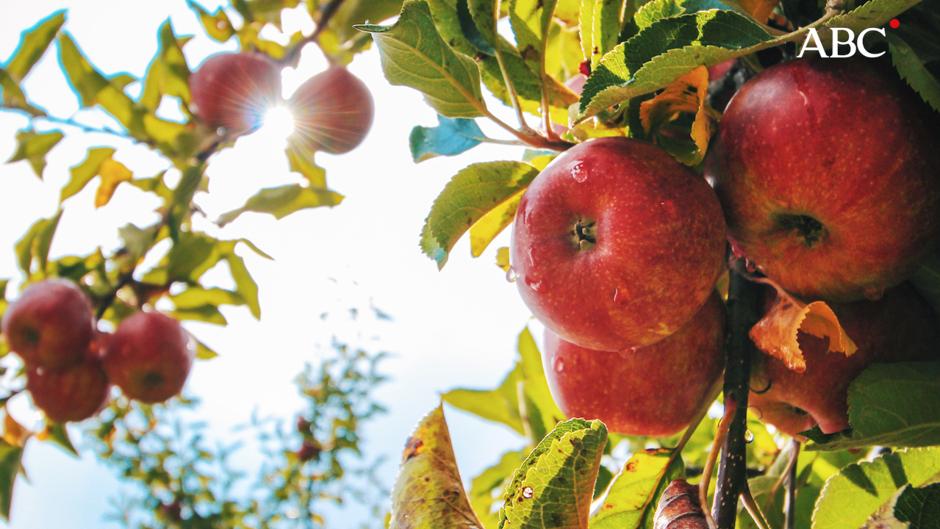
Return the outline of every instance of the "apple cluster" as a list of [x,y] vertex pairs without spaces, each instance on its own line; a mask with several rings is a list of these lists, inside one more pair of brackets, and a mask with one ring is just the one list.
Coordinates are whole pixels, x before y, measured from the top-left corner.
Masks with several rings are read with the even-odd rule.
[[[217,54],[208,58],[190,77],[191,110],[204,124],[235,136],[250,132],[261,125],[265,111],[281,103],[281,64],[260,53],[242,52]],[[305,149],[341,154],[351,151],[363,141],[372,124],[374,111],[373,99],[366,85],[341,65],[331,65],[328,69],[305,81],[286,103],[294,118],[295,130],[292,141]]]
[[121,322],[113,334],[97,331],[89,298],[75,283],[62,279],[52,279],[30,285],[8,308],[2,319],[2,332],[11,350],[24,360],[27,380],[26,387],[35,405],[55,422],[81,421],[95,415],[104,407],[111,393],[111,384],[118,386],[127,397],[147,403],[162,402],[179,393],[188,377],[194,358],[194,341],[177,321],[157,312],[137,312]]
[[654,145],[625,137],[592,139],[567,150],[545,168],[522,197],[514,221],[510,259],[522,299],[546,328],[544,355],[547,378],[557,403],[568,416],[602,419],[613,433],[668,436],[687,426],[714,394],[724,366],[725,313],[715,282],[726,269],[728,248],[793,299],[828,301],[859,348],[853,356],[828,352],[827,340],[799,334],[808,369],[799,374],[774,358],[762,354],[752,404],[764,420],[793,435],[818,424],[825,433],[847,429],[846,391],[850,382],[872,362],[940,359],[940,342],[934,310],[904,281],[940,240],[939,118],[890,69],[871,61],[825,61],[804,59],[773,66],[745,84],[730,102],[701,176]]

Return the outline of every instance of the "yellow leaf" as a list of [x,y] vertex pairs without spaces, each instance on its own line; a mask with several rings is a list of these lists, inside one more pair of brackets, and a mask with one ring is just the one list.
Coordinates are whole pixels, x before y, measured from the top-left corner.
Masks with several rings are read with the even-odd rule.
[[[640,104],[639,117],[645,133],[684,163],[694,165],[700,163],[706,154],[709,142],[715,127],[717,113],[707,104],[707,94],[709,79],[708,68],[700,66],[675,81],[653,98]],[[683,140],[676,138],[676,121],[684,114],[694,114],[694,120],[688,133],[692,145],[683,145]]]
[[99,169],[100,183],[95,196],[95,207],[99,208],[107,204],[112,197],[117,187],[121,182],[130,181],[132,178],[132,172],[123,164],[111,158],[106,158],[101,164]]
[[757,21],[761,23],[766,23],[774,9],[779,4],[779,0],[738,0],[741,7]]
[[512,195],[506,200],[492,209],[471,226],[469,231],[470,237],[471,253],[473,257],[479,257],[494,238],[513,221],[518,205],[525,190],[524,189]]
[[33,433],[24,427],[19,423],[10,415],[9,411],[5,409],[2,439],[9,444],[18,447],[23,447],[26,441]]
[[504,272],[508,273],[511,267],[510,260],[510,253],[508,247],[500,247],[497,251],[496,263]]
[[772,307],[758,323],[750,330],[750,337],[760,350],[782,361],[789,369],[799,372],[805,372],[806,362],[798,341],[798,333],[803,332],[823,339],[828,338],[828,352],[839,352],[849,357],[857,351],[857,346],[845,332],[832,308],[823,301],[816,301],[806,305],[785,294],[778,295]]

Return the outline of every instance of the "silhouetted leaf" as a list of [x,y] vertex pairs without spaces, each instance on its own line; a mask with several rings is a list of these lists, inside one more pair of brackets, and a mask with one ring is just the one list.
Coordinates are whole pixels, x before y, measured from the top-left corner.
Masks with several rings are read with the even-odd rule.
[[60,10],[50,15],[22,33],[19,44],[15,52],[5,63],[5,69],[14,80],[22,81],[47,50],[65,21],[65,10]]
[[38,435],[41,440],[48,441],[57,445],[71,455],[78,457],[79,454],[70,438],[66,425],[60,423],[48,422],[43,431]]
[[245,205],[238,209],[231,211],[220,216],[217,222],[221,227],[233,221],[245,212],[267,213],[279,219],[301,210],[319,207],[332,207],[342,202],[344,196],[328,189],[314,188],[293,184],[278,187],[263,189],[255,195],[247,200]]
[[0,441],[0,517],[9,521],[10,507],[11,509],[13,491],[16,478],[21,469],[22,463],[23,448],[11,445],[4,441]]
[[180,45],[168,19],[161,26],[158,33],[159,37],[159,45],[158,50],[147,71],[140,103],[152,112],[157,110],[164,95],[178,97],[184,104],[188,104],[190,100],[189,79],[190,71]]
[[219,42],[224,42],[230,39],[234,34],[234,29],[230,20],[221,6],[211,13],[211,14],[195,1],[191,0],[187,0],[187,4],[199,17],[201,23],[206,32],[210,37]]
[[23,237],[16,242],[15,251],[19,267],[25,274],[31,275],[33,262],[37,263],[37,268],[40,273],[45,272],[50,247],[62,213],[61,209],[53,217],[46,219],[41,218],[34,223]]

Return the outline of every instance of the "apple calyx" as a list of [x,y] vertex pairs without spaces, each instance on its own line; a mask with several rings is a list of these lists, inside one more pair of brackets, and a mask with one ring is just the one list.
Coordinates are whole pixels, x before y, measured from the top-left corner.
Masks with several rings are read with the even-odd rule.
[[580,251],[588,250],[596,244],[596,221],[585,219],[579,219],[575,223],[571,233],[575,245]]
[[814,217],[806,214],[787,213],[777,215],[776,222],[784,231],[790,232],[794,232],[807,248],[811,248],[828,237],[828,231],[822,223]]

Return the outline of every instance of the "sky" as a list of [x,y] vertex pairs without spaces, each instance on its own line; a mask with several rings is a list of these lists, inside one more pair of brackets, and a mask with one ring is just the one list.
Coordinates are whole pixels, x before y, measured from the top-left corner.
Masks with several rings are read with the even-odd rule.
[[[432,201],[455,172],[473,162],[521,157],[519,148],[483,146],[462,156],[413,164],[408,151],[408,134],[415,125],[434,125],[437,117],[415,90],[390,86],[382,74],[376,49],[357,57],[350,69],[368,84],[376,101],[376,123],[362,147],[345,156],[319,156],[332,188],[347,196],[337,208],[302,211],[279,221],[267,216],[247,214],[221,230],[201,220],[197,226],[223,238],[248,238],[274,257],[273,262],[242,252],[261,290],[262,319],[256,322],[244,308],[224,308],[228,328],[189,323],[186,327],[220,353],[220,358],[196,364],[186,390],[202,400],[200,414],[218,439],[231,439],[233,426],[247,422],[253,412],[289,419],[302,403],[291,381],[307,362],[316,362],[334,332],[379,333],[382,348],[395,354],[384,366],[392,380],[375,394],[391,410],[366,430],[366,453],[389,457],[380,474],[389,486],[395,475],[400,448],[419,418],[437,404],[440,393],[454,387],[494,387],[512,366],[517,333],[530,322],[529,313],[495,261],[495,249],[509,242],[504,233],[480,259],[471,259],[466,239],[458,244],[443,272],[418,249],[418,234]],[[14,52],[21,31],[59,8],[68,8],[67,30],[104,74],[126,72],[141,77],[157,48],[157,28],[169,16],[177,33],[197,35],[184,49],[191,66],[235,44],[221,45],[205,36],[184,0],[105,0],[66,2],[0,0],[0,61]],[[45,443],[30,443],[24,459],[30,479],[17,481],[11,522],[0,529],[39,529],[55,527],[90,529],[118,527],[104,520],[121,483],[88,452],[79,460]],[[38,180],[25,161],[0,167],[0,278],[19,278],[13,253],[14,243],[37,218],[53,214],[69,167],[81,161],[88,146],[117,146],[116,158],[138,175],[151,176],[167,163],[146,150],[107,136],[80,134],[66,128],[67,136],[49,156],[44,181]],[[256,189],[292,182],[283,153],[283,135],[264,129],[210,159],[210,193],[196,198],[209,219],[241,205]],[[117,228],[131,221],[141,226],[153,221],[155,202],[130,186],[120,187],[110,205],[95,211],[92,187],[70,199],[51,251],[52,256],[117,248]],[[448,408],[448,419],[464,481],[497,460],[502,451],[520,446],[521,440],[505,429]],[[52,114],[94,124],[108,123],[97,112],[81,111],[50,50],[23,85],[30,98]],[[371,303],[393,316],[394,322],[338,330],[319,320],[319,314]],[[326,65],[317,48],[308,45],[296,70],[286,69],[283,76],[285,96]],[[15,150],[14,134],[28,123],[22,115],[0,111],[0,160],[7,160]],[[362,515],[351,508],[335,514],[331,527],[348,527]],[[302,16],[287,16],[285,30],[310,29]],[[13,409],[26,424],[37,418],[23,402]],[[252,454],[238,453],[234,463],[252,471]],[[202,5],[213,10],[219,3],[203,0]]]

